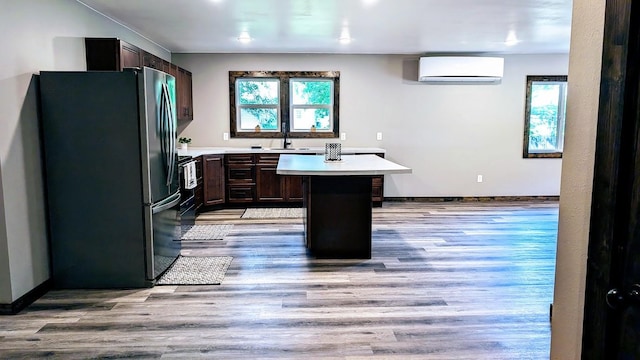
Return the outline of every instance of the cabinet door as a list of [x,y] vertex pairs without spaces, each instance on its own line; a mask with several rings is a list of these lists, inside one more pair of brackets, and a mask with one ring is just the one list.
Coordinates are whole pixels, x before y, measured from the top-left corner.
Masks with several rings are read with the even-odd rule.
[[376,176],[372,177],[372,201],[377,205],[383,201],[383,181],[384,177],[382,176]]
[[287,182],[286,195],[285,200],[291,202],[302,202],[303,193],[302,184],[302,176],[286,176]]
[[138,48],[134,46],[123,41],[120,41],[120,51],[121,59],[120,57],[121,64],[121,68],[141,67],[141,63],[142,51]]
[[191,72],[182,68],[178,67],[177,72],[178,73],[177,80],[177,99],[178,121],[186,121],[193,120],[192,89],[192,76]]
[[276,174],[277,167],[277,163],[276,165],[257,165],[257,177],[256,181],[257,187],[257,201],[266,202],[280,202],[285,201],[285,178]]
[[85,38],[85,45],[86,65],[88,71],[121,71],[124,64],[135,66],[140,66],[140,50],[134,46],[115,38]]
[[162,67],[162,71],[166,73],[171,74],[171,63],[167,61],[162,59],[161,61]]
[[[170,63],[169,64],[169,68],[167,72],[171,75],[176,79],[176,83],[177,85],[178,72],[177,68],[178,69],[177,65]],[[175,95],[178,96],[178,94]],[[177,104],[176,105],[177,107]]]
[[203,160],[204,162],[203,167],[204,175],[203,173],[204,187],[204,204],[207,205],[223,204],[225,200],[224,171],[223,155],[206,155]]
[[143,65],[157,70],[163,70],[162,59],[152,54],[145,51],[143,54]]
[[286,201],[293,202],[303,202],[303,176],[286,176]]

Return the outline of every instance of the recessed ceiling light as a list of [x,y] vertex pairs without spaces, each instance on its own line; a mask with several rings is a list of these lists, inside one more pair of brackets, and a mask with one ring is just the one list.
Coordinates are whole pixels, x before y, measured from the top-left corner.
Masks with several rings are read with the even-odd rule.
[[510,30],[504,43],[508,46],[513,46],[519,43],[520,41],[518,39],[514,30]]
[[378,2],[378,0],[361,0],[363,4],[369,6],[367,5],[372,5]]
[[349,44],[352,40],[349,30],[347,27],[344,27],[341,32],[339,40],[341,44]]
[[239,42],[243,43],[247,43],[251,42],[252,39],[247,31],[242,31],[244,32],[241,32],[237,39]]

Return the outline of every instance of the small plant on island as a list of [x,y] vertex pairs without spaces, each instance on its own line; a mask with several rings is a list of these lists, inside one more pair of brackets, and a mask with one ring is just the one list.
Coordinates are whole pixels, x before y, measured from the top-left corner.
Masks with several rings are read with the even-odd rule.
[[192,140],[191,138],[185,137],[180,137],[178,140],[179,143],[184,144],[190,144]]

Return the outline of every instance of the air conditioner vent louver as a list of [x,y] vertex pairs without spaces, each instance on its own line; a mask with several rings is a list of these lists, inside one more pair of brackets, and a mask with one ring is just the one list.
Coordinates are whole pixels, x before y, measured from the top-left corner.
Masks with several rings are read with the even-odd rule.
[[504,59],[495,57],[465,57],[443,56],[434,56],[432,57],[421,57],[419,64],[419,81],[424,82],[484,82],[495,83],[501,80],[503,75]]

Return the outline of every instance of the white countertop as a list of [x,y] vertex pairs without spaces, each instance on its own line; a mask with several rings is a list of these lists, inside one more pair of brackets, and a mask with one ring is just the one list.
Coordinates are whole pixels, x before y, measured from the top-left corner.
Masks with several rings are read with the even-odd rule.
[[[178,148],[178,155],[183,156],[190,156],[195,157],[208,154],[223,154],[246,153],[270,153],[293,154],[324,154],[325,148],[323,147],[301,147],[290,149],[267,148],[255,149],[248,147],[190,147],[185,151]],[[385,149],[377,148],[343,147],[341,150],[342,154],[376,153],[386,153]]]
[[324,160],[324,155],[316,155],[312,156],[308,155],[282,154],[280,157],[277,168],[277,174],[284,175],[329,176],[379,175],[390,174],[407,174],[412,172],[411,169],[395,163],[375,155],[342,155],[342,161],[336,162],[328,162]]

